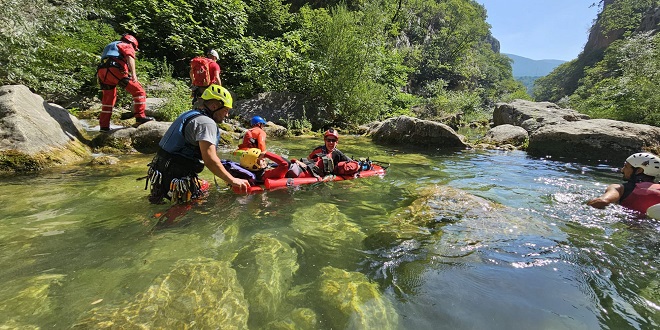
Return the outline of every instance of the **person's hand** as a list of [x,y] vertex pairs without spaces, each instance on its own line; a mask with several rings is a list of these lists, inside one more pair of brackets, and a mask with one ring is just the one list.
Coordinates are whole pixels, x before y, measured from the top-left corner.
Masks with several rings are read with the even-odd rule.
[[587,202],[587,206],[588,205],[595,208],[602,209],[603,209],[610,204],[610,203],[603,199],[599,197],[597,198],[595,198]]
[[248,188],[250,185],[248,181],[243,179],[238,178],[234,178],[231,182],[230,185],[233,187],[239,188],[239,191],[242,192],[247,192]]

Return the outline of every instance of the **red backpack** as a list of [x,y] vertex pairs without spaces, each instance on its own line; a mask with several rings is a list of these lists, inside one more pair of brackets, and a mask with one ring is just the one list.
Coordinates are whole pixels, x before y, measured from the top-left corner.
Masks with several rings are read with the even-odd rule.
[[351,175],[353,175],[360,171],[361,167],[359,163],[360,162],[355,161],[351,160],[353,161],[343,161],[338,163],[336,168],[335,170],[335,174],[342,176]]
[[192,83],[192,85],[197,86],[205,87],[210,85],[212,79],[210,73],[210,68],[209,64],[211,60],[207,58],[199,56],[201,57],[196,57],[191,60],[190,76]]

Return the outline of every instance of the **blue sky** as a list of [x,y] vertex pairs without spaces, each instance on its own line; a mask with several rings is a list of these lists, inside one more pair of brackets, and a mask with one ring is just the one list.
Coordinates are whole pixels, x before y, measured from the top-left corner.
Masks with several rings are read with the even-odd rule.
[[598,13],[598,0],[476,0],[486,8],[488,17],[487,21],[491,26],[491,34],[500,41],[500,52],[517,55],[536,60],[546,59],[569,60],[575,59],[582,50],[588,38],[589,29]]

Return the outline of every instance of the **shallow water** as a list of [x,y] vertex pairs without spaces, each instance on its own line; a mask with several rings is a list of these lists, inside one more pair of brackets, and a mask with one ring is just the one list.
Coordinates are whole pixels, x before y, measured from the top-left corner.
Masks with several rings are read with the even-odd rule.
[[[378,329],[651,329],[660,326],[660,281],[658,277],[660,224],[615,206],[602,211],[589,208],[584,203],[621,178],[612,165],[589,166],[578,163],[528,157],[524,152],[480,151],[445,152],[383,147],[362,138],[343,137],[339,148],[350,156],[366,156],[391,164],[385,177],[320,184],[247,196],[234,194],[225,187],[213,188],[206,200],[169,226],[156,226],[156,216],[169,206],[148,204],[142,177],[151,156],[122,156],[120,165],[104,167],[82,165],[57,168],[32,175],[1,178],[0,281],[0,327],[83,328],[135,328],[128,315],[160,322],[150,324],[155,328],[176,328],[184,324],[194,328],[228,328],[227,319],[203,320],[204,304],[227,313],[230,300],[249,311],[234,313],[236,321],[251,328]],[[456,188],[504,206],[486,210],[481,217],[467,217],[464,212],[481,205],[456,203],[456,209],[430,215],[429,224],[404,233],[393,229],[392,224],[409,214],[425,189],[444,189]],[[304,157],[319,141],[298,138],[268,142],[271,150],[288,157]],[[213,281],[234,276],[238,284],[218,284]],[[188,274],[186,285],[175,282],[181,272]],[[165,316],[143,316],[158,308]],[[200,177],[211,180],[213,176],[205,170]],[[222,158],[230,158],[230,150],[222,150]],[[166,323],[163,318],[175,319],[182,323]]]

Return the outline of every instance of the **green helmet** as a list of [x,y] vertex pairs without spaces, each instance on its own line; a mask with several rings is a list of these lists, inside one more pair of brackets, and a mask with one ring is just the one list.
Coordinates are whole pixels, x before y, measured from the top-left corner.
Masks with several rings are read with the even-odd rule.
[[213,84],[206,88],[201,97],[204,100],[217,100],[222,101],[225,107],[232,108],[233,99],[229,91],[222,86],[215,84]]

